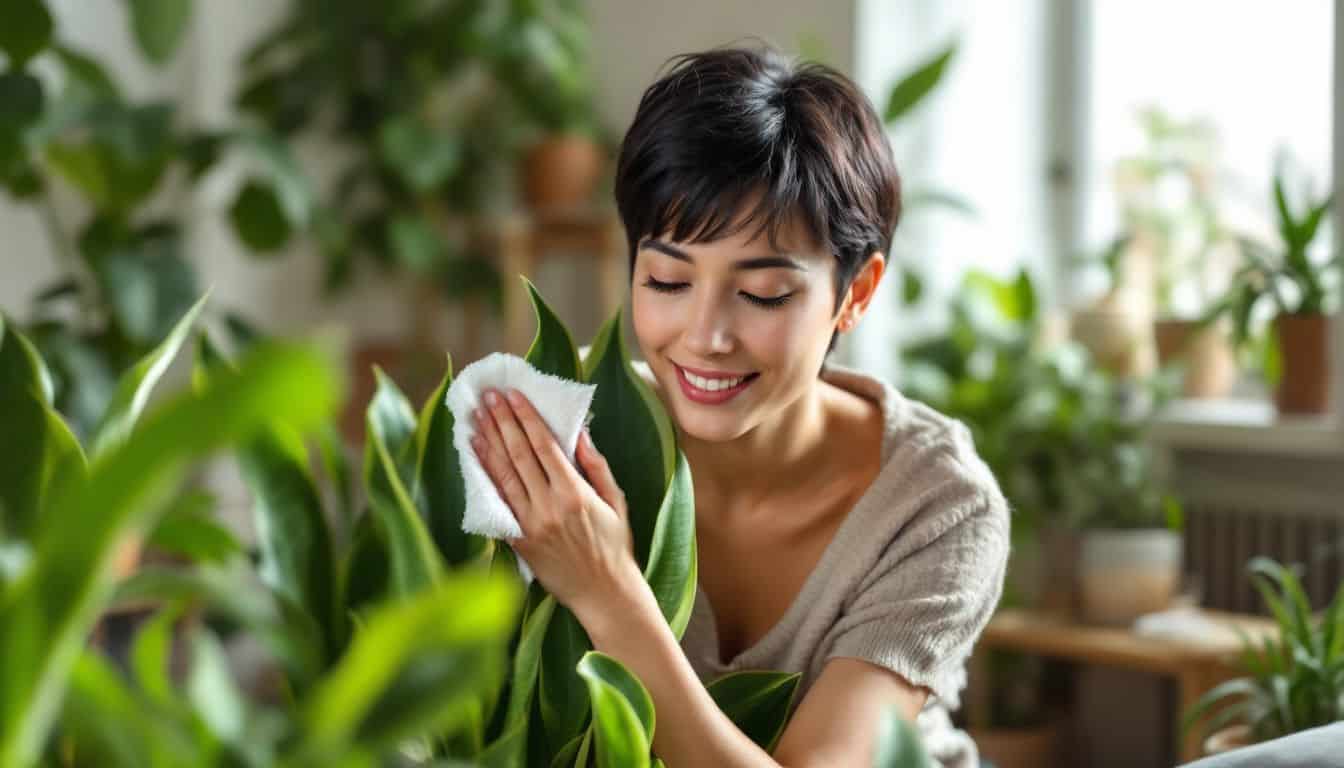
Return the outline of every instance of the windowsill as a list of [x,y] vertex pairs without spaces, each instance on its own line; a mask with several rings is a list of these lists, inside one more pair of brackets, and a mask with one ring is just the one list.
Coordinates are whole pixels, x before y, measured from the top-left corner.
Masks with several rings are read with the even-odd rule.
[[1172,402],[1159,417],[1153,431],[1154,438],[1170,447],[1253,453],[1312,455],[1344,455],[1344,432],[1334,414],[1307,416],[1279,416],[1271,401],[1252,398],[1228,398],[1206,400],[1182,399]]

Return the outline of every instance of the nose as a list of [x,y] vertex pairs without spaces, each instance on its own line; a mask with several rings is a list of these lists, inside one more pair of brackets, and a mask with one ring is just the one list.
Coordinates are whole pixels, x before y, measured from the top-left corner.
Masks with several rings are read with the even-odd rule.
[[730,354],[734,351],[736,343],[732,327],[731,312],[724,309],[711,297],[707,296],[695,303],[687,325],[685,345],[690,353],[707,358]]

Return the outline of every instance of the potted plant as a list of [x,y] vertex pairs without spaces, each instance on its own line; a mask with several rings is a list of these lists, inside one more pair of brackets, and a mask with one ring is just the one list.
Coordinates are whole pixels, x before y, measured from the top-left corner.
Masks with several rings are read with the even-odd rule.
[[[142,377],[115,429],[91,463],[50,405],[42,359],[17,328],[0,324],[0,418],[16,432],[0,469],[0,663],[6,684],[0,711],[0,764],[22,768],[34,765],[321,765],[336,760],[407,765],[649,766],[655,714],[647,690],[615,660],[593,651],[577,622],[537,583],[523,591],[507,548],[460,531],[463,500],[452,444],[452,416],[444,400],[451,370],[418,414],[386,376],[369,406],[363,481],[367,512],[350,505],[349,471],[339,451],[318,450],[332,487],[324,489],[311,469],[305,435],[329,435],[340,388],[327,361],[309,348],[258,341],[234,364],[205,335],[198,340],[193,388],[142,414]],[[590,429],[627,493],[638,554],[668,620],[677,632],[684,630],[695,588],[694,521],[689,472],[654,398],[646,398],[623,345],[618,316],[608,323],[582,364],[564,327],[534,293],[539,329],[528,360],[546,371],[599,383]],[[172,493],[190,462],[217,449],[234,450],[257,501],[255,555],[196,505],[179,504]],[[799,675],[762,671],[733,674],[709,685],[711,696],[748,735],[768,750],[784,727]],[[155,613],[135,634],[122,676],[88,637],[103,608],[113,603],[149,604]],[[119,542],[139,530],[186,562],[147,567],[118,584],[108,563]],[[889,717],[877,754],[880,768],[923,768],[928,762],[909,726]],[[262,674],[238,669],[237,648],[260,647]]]
[[1251,580],[1276,620],[1276,631],[1259,639],[1258,643],[1243,634],[1240,665],[1243,676],[1226,682],[1209,691],[1183,717],[1183,730],[1198,726],[1206,737],[1205,748],[1211,754],[1344,720],[1344,584],[1322,613],[1314,615],[1295,571],[1269,558],[1256,557],[1248,564]]
[[1273,201],[1280,243],[1274,247],[1248,235],[1238,238],[1244,260],[1225,296],[1207,313],[1206,322],[1227,314],[1232,320],[1234,338],[1244,349],[1254,334],[1253,323],[1257,314],[1267,304],[1272,320],[1273,337],[1265,367],[1266,378],[1275,386],[1275,400],[1280,414],[1321,413],[1329,408],[1329,322],[1337,301],[1339,259],[1333,256],[1324,258],[1312,248],[1334,201],[1333,193],[1318,196],[1305,181],[1291,200],[1285,165],[1280,162],[1273,179]]
[[1235,246],[1219,215],[1215,181],[1219,172],[1216,130],[1205,119],[1178,120],[1153,106],[1139,112],[1146,141],[1145,151],[1120,160],[1115,171],[1115,187],[1121,205],[1123,230],[1129,234],[1126,258],[1150,262],[1155,316],[1153,329],[1159,366],[1181,363],[1184,367],[1182,393],[1189,398],[1224,397],[1235,382],[1238,367],[1226,327],[1221,323],[1205,324],[1198,321],[1222,289],[1235,266]]
[[582,4],[560,0],[510,4],[505,25],[509,28],[492,53],[494,74],[506,85],[519,108],[529,117],[535,128],[520,165],[522,197],[529,208],[539,211],[566,211],[592,204],[596,190],[606,177],[609,152],[597,114],[594,85],[589,59],[589,32]]

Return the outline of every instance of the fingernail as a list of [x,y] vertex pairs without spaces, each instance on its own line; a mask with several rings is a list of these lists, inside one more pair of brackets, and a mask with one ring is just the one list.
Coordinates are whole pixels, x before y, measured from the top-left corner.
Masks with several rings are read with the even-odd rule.
[[511,389],[507,391],[506,396],[509,402],[514,405],[521,405],[522,395],[516,390]]
[[495,407],[499,405],[500,401],[498,395],[492,390],[485,392],[484,398],[485,402],[491,407]]

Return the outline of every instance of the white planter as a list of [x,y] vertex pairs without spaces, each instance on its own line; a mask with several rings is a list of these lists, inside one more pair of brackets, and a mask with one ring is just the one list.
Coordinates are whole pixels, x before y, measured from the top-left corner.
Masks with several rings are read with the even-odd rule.
[[1093,623],[1127,625],[1139,616],[1168,608],[1180,585],[1183,542],[1181,534],[1165,529],[1140,529],[1136,530],[1097,530],[1084,532],[1079,561],[1079,574],[1083,620]]

